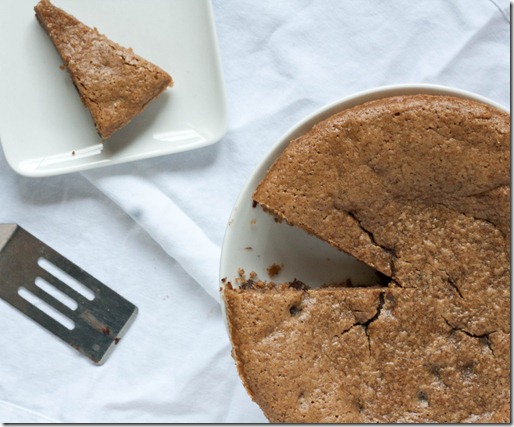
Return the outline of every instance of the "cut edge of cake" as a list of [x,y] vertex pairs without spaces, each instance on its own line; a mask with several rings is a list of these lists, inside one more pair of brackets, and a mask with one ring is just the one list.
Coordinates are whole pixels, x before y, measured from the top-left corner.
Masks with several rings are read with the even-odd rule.
[[[407,292],[414,292],[416,288],[404,287],[396,282],[397,277],[395,273],[394,264],[390,263],[391,268],[388,272],[388,263],[384,264],[385,268],[378,268],[380,263],[375,259],[363,258],[354,252],[355,248],[339,247],[334,242],[319,235],[315,230],[284,215],[272,205],[268,204],[258,194],[262,187],[262,180],[253,195],[253,207],[259,205],[264,211],[274,216],[279,221],[284,221],[289,225],[302,228],[307,232],[352,255],[391,278],[391,282],[389,286],[382,291],[384,295],[392,292],[395,293],[399,290]],[[502,340],[508,340],[509,336],[507,332],[502,329],[494,328],[494,331],[487,334],[481,335],[477,333],[470,332],[464,327],[451,322],[443,316],[434,319],[434,326],[437,322],[438,333],[444,338],[446,333],[450,337],[456,336],[472,348],[478,344],[482,345],[487,344],[491,354],[504,359],[508,357],[508,353]],[[507,422],[510,418],[510,396],[505,389],[505,375],[497,377],[498,381],[498,400],[493,412],[487,412],[487,410],[465,414],[452,414],[453,419],[458,419],[462,422]],[[236,289],[229,283],[225,284],[223,295],[226,304],[230,305],[236,297],[241,298],[246,295],[254,299],[259,299],[258,293],[266,293],[269,295],[278,294],[281,292],[291,294],[288,284],[281,284],[277,285],[272,282],[266,283],[255,281],[251,278],[250,281],[250,286],[243,280],[235,281]],[[244,361],[241,360],[239,349],[233,347],[233,355],[240,375],[247,390],[250,395],[261,407],[270,421],[275,422],[288,422],[287,416],[284,419],[285,413],[270,412],[269,402],[263,402],[259,390],[255,390],[249,385],[245,370]],[[491,126],[496,128],[498,124],[494,120],[494,115],[496,109],[486,104],[478,103],[485,112],[485,113],[478,118],[485,121],[493,117]],[[234,325],[229,317],[234,315],[230,307],[227,307],[227,322],[230,326],[229,327],[231,338],[234,345],[235,336],[242,333],[240,326]],[[371,243],[378,248],[382,248],[375,240],[372,233],[362,226],[357,218],[352,218],[358,221],[364,238],[369,234],[370,240],[363,239],[366,244]],[[449,298],[464,298],[458,287],[452,289],[450,288],[444,291],[449,295]],[[510,228],[506,231],[501,226],[503,222],[497,223],[486,218],[490,224],[493,224],[505,237],[510,236]],[[291,142],[291,145],[298,141],[313,135],[317,131],[317,127],[321,122],[304,135]],[[381,318],[381,322],[390,321],[389,306]],[[481,368],[487,368],[483,348],[476,353],[485,359],[481,364]],[[281,166],[276,160],[268,171],[281,170]],[[422,405],[426,405],[428,401],[425,394],[421,394],[419,399]],[[510,121],[505,112],[500,110],[500,119]],[[465,376],[470,373],[465,370],[471,368],[467,365],[462,363],[462,368]],[[483,221],[480,215],[472,215],[475,221]],[[500,235],[494,231],[490,235],[498,240]],[[458,104],[464,104],[468,101],[458,98]],[[425,297],[421,288],[417,291],[421,297]],[[503,189],[507,184],[500,182],[499,187]],[[273,333],[269,336],[279,336],[273,328]],[[254,351],[252,357],[256,358],[258,353]],[[453,285],[451,276],[449,279],[449,285]],[[247,317],[247,313],[243,311],[243,318]],[[479,193],[480,197],[484,198],[484,193]],[[348,422],[358,422],[356,418]],[[414,307],[411,312],[416,313],[416,308]],[[348,214],[352,220],[351,210]],[[504,369],[507,365],[505,364],[500,367]],[[472,106],[465,106],[467,108],[472,108]],[[301,170],[298,167],[294,171]],[[397,285],[398,289],[392,289]],[[255,344],[260,340],[254,340]],[[371,422],[377,422],[376,418]],[[388,102],[385,98],[383,102]],[[363,292],[361,288],[358,292]],[[254,326],[259,323],[254,322]],[[500,145],[499,140],[496,144]],[[497,163],[501,164],[500,159]],[[456,366],[460,363],[458,360]],[[510,126],[506,130],[507,133]],[[304,289],[296,289],[299,291]],[[444,318],[444,322],[440,321]]]

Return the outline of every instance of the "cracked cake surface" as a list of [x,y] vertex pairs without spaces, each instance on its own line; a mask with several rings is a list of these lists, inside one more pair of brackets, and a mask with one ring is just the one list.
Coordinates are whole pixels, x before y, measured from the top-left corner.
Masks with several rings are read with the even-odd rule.
[[61,9],[56,7],[47,0],[41,0],[35,7],[36,17],[43,28],[47,32],[61,57],[85,106],[89,109],[98,133],[102,139],[108,139],[112,134],[126,125],[146,108],[147,104],[160,95],[165,89],[173,84],[173,80],[165,71],[134,53],[131,49],[123,47],[99,33],[97,29],[89,27]]
[[364,288],[299,289],[285,285],[233,288],[227,285],[224,294],[234,357],[246,388],[272,422],[509,422],[510,412],[510,115],[479,102],[444,96],[413,95],[380,99],[343,111],[314,126],[311,131],[291,142],[272,166],[254,194],[254,200],[275,217],[302,228],[359,259],[391,278],[387,286]]

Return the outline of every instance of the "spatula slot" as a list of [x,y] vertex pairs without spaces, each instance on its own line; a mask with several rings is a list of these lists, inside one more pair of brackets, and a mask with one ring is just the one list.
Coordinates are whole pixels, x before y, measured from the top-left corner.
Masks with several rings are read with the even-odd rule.
[[102,365],[120,341],[133,321],[138,311],[136,306],[108,287],[87,272],[16,224],[0,224],[0,298],[4,300],[47,330],[98,365]]
[[81,295],[90,301],[93,301],[95,298],[95,293],[90,289],[82,283],[58,267],[48,260],[42,257],[37,260],[39,266],[52,275]]
[[78,307],[78,303],[73,299],[58,289],[53,285],[40,277],[35,278],[35,285],[53,297],[58,300],[72,310],[76,310]]
[[73,321],[37,296],[25,288],[21,286],[18,290],[18,295],[36,308],[52,318],[69,330],[73,330],[75,327],[75,322]]

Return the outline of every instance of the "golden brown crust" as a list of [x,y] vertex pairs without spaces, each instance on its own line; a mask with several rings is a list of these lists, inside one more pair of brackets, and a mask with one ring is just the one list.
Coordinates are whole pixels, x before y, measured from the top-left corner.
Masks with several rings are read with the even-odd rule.
[[373,101],[339,113],[317,125],[308,133],[289,144],[284,153],[274,163],[254,194],[255,201],[275,215],[316,235],[342,250],[348,252],[387,275],[392,275],[391,266],[394,249],[386,233],[379,232],[386,227],[392,228],[388,222],[405,205],[439,205],[464,214],[483,219],[497,225],[510,242],[510,190],[510,120],[509,115],[481,103],[450,97],[422,95],[389,98]]
[[[354,345],[355,354],[359,353],[359,363],[365,364],[367,360],[364,349],[368,346],[363,327],[352,331],[354,324],[364,325],[376,315],[379,302],[379,290],[369,288],[365,294],[347,293],[344,297],[341,292],[328,289],[313,291],[264,287],[260,290],[241,291],[227,287],[224,292],[228,318],[241,320],[230,324],[234,356],[241,377],[246,388],[272,422],[285,422],[347,421],[351,420],[335,414],[351,413],[355,415],[354,405],[338,397],[340,387],[356,387],[357,377],[341,378],[323,364],[315,367],[318,356],[312,349],[331,344],[324,339],[330,335],[350,332],[347,336]],[[328,419],[311,410],[317,405],[309,404],[308,399],[315,399],[312,393],[317,393],[316,399],[336,401],[341,405],[333,410]],[[325,324],[328,318],[332,320],[330,330],[325,329],[318,334],[309,327],[315,323]],[[330,387],[317,390],[317,384],[326,382]],[[300,413],[302,405],[311,409],[305,414]],[[336,311],[330,306],[335,305]]]
[[127,124],[145,108],[150,101],[154,99],[173,83],[171,77],[164,71],[155,65],[136,55],[132,51],[113,42],[96,30],[85,25],[61,9],[54,6],[47,0],[42,0],[35,7],[36,17],[52,40],[62,59],[85,105],[90,111],[98,132],[102,139],[107,139],[115,132]]
[[420,289],[382,288],[347,288],[307,290],[277,289],[246,290],[226,288],[223,293],[233,342],[233,355],[245,387],[271,422],[306,423],[348,422],[352,423],[399,422],[505,422],[509,420],[509,364],[508,333],[499,332],[475,336],[450,324],[438,310],[436,298],[427,295]]
[[[380,289],[363,288],[303,290],[264,286],[259,289],[225,289],[224,294],[236,362],[246,387],[271,421],[292,422],[509,422],[510,411],[510,116],[478,102],[449,97],[418,95],[387,98],[346,110],[316,125],[310,132],[290,143],[253,194],[256,201],[279,218],[303,228],[374,267],[393,279],[388,286]],[[351,307],[350,301],[366,298],[368,311]],[[287,315],[290,304],[301,305],[300,315]],[[359,320],[356,313],[368,313]],[[373,306],[376,313],[368,318]]]

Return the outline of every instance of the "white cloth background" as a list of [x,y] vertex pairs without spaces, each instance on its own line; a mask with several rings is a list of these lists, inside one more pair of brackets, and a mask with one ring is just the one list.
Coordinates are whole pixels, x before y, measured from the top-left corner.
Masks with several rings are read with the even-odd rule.
[[0,153],[0,222],[17,222],[137,305],[141,311],[131,329],[103,367],[94,366],[0,300],[0,422],[100,422],[104,423],[265,422],[264,416],[247,395],[238,378],[217,299],[219,253],[229,215],[238,194],[254,167],[288,128],[323,105],[364,89],[399,83],[435,83],[472,91],[508,107],[510,94],[510,13],[508,0],[284,0],[212,0],[228,98],[229,131],[218,144],[195,151],[59,177],[32,180],[15,175]]

